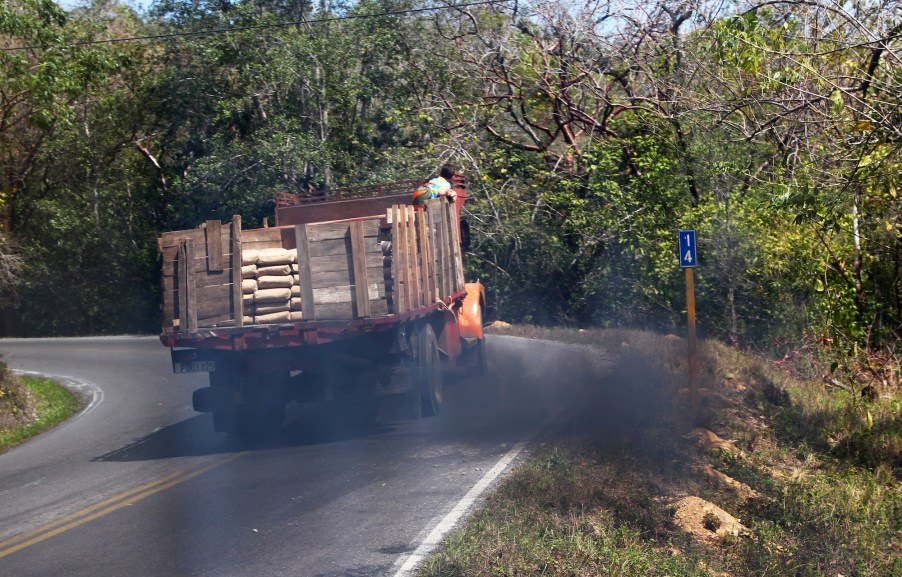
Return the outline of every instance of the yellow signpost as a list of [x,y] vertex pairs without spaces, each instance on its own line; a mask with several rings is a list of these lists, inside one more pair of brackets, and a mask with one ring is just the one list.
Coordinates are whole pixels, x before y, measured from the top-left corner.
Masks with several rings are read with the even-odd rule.
[[679,252],[680,266],[685,270],[688,326],[687,334],[689,353],[690,399],[693,407],[697,408],[699,404],[696,328],[696,319],[694,285],[694,272],[697,262],[695,235],[695,230],[680,230],[679,235]]

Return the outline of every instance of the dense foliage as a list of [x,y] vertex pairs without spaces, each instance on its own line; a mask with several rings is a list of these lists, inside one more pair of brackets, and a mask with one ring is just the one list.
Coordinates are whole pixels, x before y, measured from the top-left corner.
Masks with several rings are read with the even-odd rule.
[[[57,335],[158,330],[157,234],[238,213],[253,227],[272,213],[274,192],[429,175],[448,160],[467,173],[471,182],[469,276],[483,279],[502,318],[541,324],[612,325],[677,328],[684,322],[684,281],[676,257],[676,230],[693,227],[699,234],[698,305],[702,331],[754,347],[816,338],[844,349],[893,347],[902,334],[902,201],[897,190],[902,124],[899,120],[902,21],[892,0],[743,3],[735,13],[703,2],[498,2],[452,7],[406,0],[361,0],[356,2],[157,0],[145,14],[111,0],[65,11],[51,0],[11,0],[0,5],[0,247],[6,335]],[[151,40],[103,42],[138,35]]]

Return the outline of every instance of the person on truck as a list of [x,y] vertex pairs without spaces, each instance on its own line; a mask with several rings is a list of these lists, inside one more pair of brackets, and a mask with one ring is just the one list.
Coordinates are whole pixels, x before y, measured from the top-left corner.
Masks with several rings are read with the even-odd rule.
[[440,170],[439,176],[427,181],[413,192],[412,206],[423,206],[428,199],[444,197],[451,201],[456,198],[456,194],[451,185],[451,180],[455,173],[454,167],[449,164],[444,164]]

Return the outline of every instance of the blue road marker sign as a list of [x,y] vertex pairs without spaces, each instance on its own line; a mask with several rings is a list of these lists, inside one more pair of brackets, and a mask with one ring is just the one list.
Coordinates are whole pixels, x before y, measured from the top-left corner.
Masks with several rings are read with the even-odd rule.
[[679,259],[681,268],[697,267],[696,241],[695,230],[679,230]]

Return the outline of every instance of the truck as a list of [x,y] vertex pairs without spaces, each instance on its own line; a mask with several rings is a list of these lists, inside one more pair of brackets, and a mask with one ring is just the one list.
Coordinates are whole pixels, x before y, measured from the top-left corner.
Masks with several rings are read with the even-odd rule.
[[174,373],[208,372],[209,384],[193,392],[193,409],[212,414],[214,430],[234,435],[254,435],[280,428],[289,402],[308,403],[372,420],[386,399],[395,398],[417,417],[438,415],[443,403],[443,382],[448,374],[483,373],[486,367],[483,321],[486,311],[485,287],[479,282],[465,282],[462,257],[469,233],[460,213],[468,197],[465,179],[456,176],[451,184],[456,193],[454,200],[430,199],[423,208],[410,205],[414,189],[423,181],[413,180],[336,189],[316,194],[278,193],[273,226],[243,230],[240,214],[228,222],[207,220],[194,229],[166,232],[157,240],[162,257],[162,344],[170,348]]

